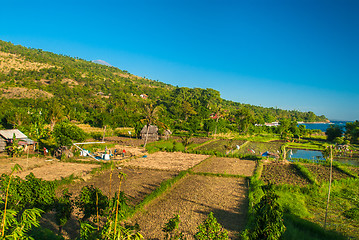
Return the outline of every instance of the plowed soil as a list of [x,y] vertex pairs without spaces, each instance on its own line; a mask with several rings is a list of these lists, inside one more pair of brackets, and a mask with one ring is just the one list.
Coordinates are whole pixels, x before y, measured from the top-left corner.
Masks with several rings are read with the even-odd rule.
[[206,172],[210,173],[229,174],[247,176],[252,176],[256,165],[255,161],[245,160],[240,159],[236,158],[225,158],[213,157],[204,161],[200,164],[194,167],[193,170],[195,172]]
[[0,174],[4,173],[9,174],[11,173],[11,169],[15,164],[19,164],[22,168],[22,172],[15,173],[15,175],[23,178],[30,173],[34,173],[35,177],[41,178],[45,180],[57,180],[62,178],[67,177],[73,174],[76,176],[86,179],[90,177],[90,173],[93,168],[99,167],[99,165],[93,164],[85,164],[73,163],[61,162],[54,158],[34,157],[28,158],[24,157],[22,158],[9,158],[1,159],[0,164]]
[[[319,182],[328,181],[329,181],[330,175],[330,168],[331,167],[318,164],[305,164],[305,167],[308,168],[309,171],[312,172]],[[333,180],[337,180],[352,177],[334,167],[333,168],[332,174],[333,173],[332,178]]]
[[302,186],[306,185],[310,183],[308,179],[303,176],[295,167],[293,164],[273,163],[268,163],[263,166],[263,173],[262,171],[261,179],[265,182],[270,182],[274,184],[290,184],[295,185]]
[[113,197],[115,192],[118,191],[119,185],[119,180],[118,175],[120,171],[126,174],[126,178],[121,185],[121,191],[124,191],[129,200],[128,203],[132,205],[137,204],[143,200],[143,198],[154,190],[165,180],[172,178],[177,175],[177,172],[169,171],[161,171],[157,170],[141,169],[122,168],[113,170],[112,175],[112,180],[110,181],[111,170],[107,170],[93,177],[85,182],[78,182],[75,184],[70,186],[69,189],[73,196],[78,196],[83,186],[93,185],[101,190],[103,194],[109,196],[111,190],[111,197]]
[[172,190],[146,207],[146,212],[135,215],[130,221],[133,223],[137,222],[140,226],[145,239],[164,239],[164,235],[161,230],[165,223],[176,214],[180,214],[180,219],[179,230],[183,232],[187,239],[193,239],[193,235],[197,232],[197,226],[202,223],[210,212],[213,212],[218,221],[229,233],[230,238],[234,239],[237,233],[244,228],[246,211],[246,203],[247,185],[245,179],[232,178],[212,177],[194,175],[190,175],[181,180]]
[[177,171],[186,170],[194,166],[209,157],[206,155],[191,154],[179,152],[170,153],[166,152],[157,152],[144,157],[140,157],[135,159],[131,159],[130,161],[123,163],[123,166],[134,167],[153,169],[162,170],[166,170]]

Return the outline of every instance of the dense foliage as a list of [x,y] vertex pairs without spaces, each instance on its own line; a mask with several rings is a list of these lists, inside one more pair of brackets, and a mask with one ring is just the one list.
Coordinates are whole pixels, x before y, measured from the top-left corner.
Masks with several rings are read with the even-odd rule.
[[[0,128],[19,128],[36,140],[46,136],[48,130],[52,131],[56,123],[65,119],[82,123],[88,123],[93,126],[100,127],[107,126],[113,128],[126,126],[140,129],[148,122],[140,121],[146,119],[148,106],[161,109],[161,113],[157,117],[156,122],[160,123],[160,129],[169,128],[173,130],[194,132],[213,133],[236,131],[243,133],[258,131],[254,125],[285,119],[296,121],[326,121],[324,116],[317,116],[311,112],[288,111],[272,108],[266,108],[233,102],[222,99],[218,91],[211,89],[176,87],[142,77],[131,75],[127,71],[94,63],[81,59],[56,54],[38,49],[31,49],[5,42],[0,40],[0,51],[6,53],[3,58],[8,58],[17,63],[16,67],[9,64],[9,69],[0,69],[0,88],[3,92],[0,102]],[[24,63],[33,64],[42,64],[41,67],[30,68]],[[45,123],[49,128],[43,128]],[[266,131],[263,127],[260,131]]]

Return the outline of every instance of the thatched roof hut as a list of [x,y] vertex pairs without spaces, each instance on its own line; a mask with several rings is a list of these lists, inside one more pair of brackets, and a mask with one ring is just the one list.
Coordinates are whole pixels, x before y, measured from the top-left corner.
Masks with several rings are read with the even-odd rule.
[[165,130],[161,136],[161,139],[168,140],[172,134],[171,130],[167,129],[168,130]]
[[147,140],[150,141],[155,141],[159,140],[158,129],[158,127],[154,125],[150,125],[148,129],[146,124],[141,131],[140,133],[141,137],[141,139],[146,139],[146,135],[148,132]]

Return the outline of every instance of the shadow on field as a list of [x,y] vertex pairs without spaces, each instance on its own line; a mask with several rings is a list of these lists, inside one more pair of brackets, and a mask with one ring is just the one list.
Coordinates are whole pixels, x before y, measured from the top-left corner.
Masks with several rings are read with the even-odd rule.
[[[204,207],[209,210],[202,211],[204,210],[194,210],[194,212],[198,213],[207,217],[211,211],[213,213],[215,218],[216,218],[218,223],[222,225],[222,227],[230,232],[239,232],[245,228],[247,214],[248,208],[248,202],[247,197],[241,201],[237,203],[237,207],[225,210],[223,209],[214,207],[206,204],[181,197],[182,201],[187,201]],[[246,189],[246,196],[248,196],[248,190],[246,184],[240,184],[239,187]],[[240,197],[239,195],[235,197]]]
[[337,240],[354,239],[354,237],[347,237],[338,232],[331,230],[325,230],[322,226],[304,219],[302,219],[294,215],[290,214],[284,214],[284,223],[286,227],[286,230],[283,235],[283,239],[300,240],[304,239],[313,240]]

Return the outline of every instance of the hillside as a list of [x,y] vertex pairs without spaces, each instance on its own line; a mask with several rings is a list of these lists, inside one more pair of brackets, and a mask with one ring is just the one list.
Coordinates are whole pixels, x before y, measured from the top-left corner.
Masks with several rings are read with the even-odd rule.
[[6,42],[0,40],[0,116],[2,128],[19,127],[29,125],[33,120],[29,113],[41,112],[44,123],[50,124],[60,120],[66,119],[99,127],[106,125],[114,128],[128,126],[140,128],[141,122],[149,108],[161,109],[161,113],[156,118],[161,121],[160,127],[181,130],[201,131],[208,132],[212,131],[214,122],[220,123],[218,130],[223,132],[237,130],[239,121],[245,119],[249,120],[250,126],[259,123],[269,122],[287,118],[292,120],[313,122],[326,120],[325,116],[317,116],[311,112],[289,111],[271,108],[266,108],[224,100],[220,97],[220,93],[214,89],[186,88],[176,87],[171,85],[145,78],[136,76],[118,68],[80,59],[44,51],[40,49],[32,49]]

